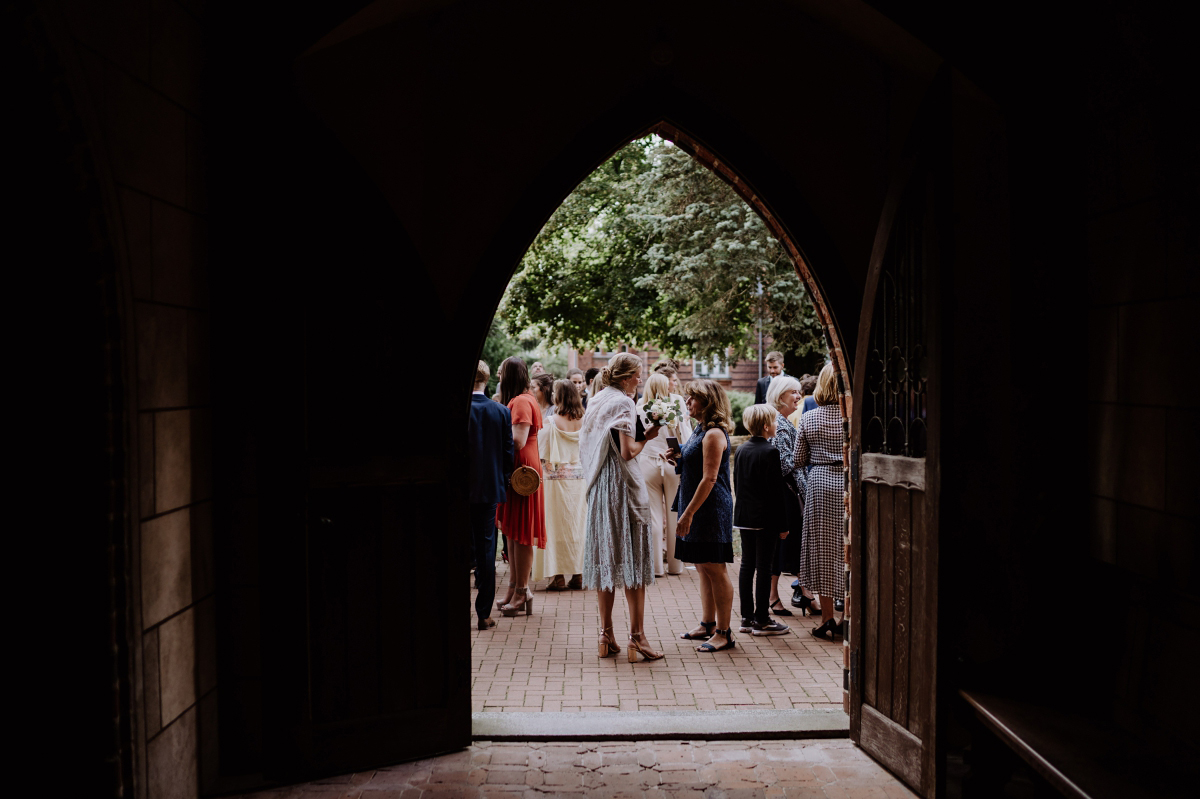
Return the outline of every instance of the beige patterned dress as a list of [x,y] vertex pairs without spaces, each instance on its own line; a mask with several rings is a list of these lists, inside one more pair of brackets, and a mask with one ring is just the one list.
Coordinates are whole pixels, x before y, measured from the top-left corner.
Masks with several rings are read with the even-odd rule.
[[586,488],[579,450],[580,431],[570,432],[560,429],[551,419],[542,431],[541,448],[545,518],[547,537],[545,549],[534,551],[533,580],[559,575],[571,576],[583,572],[583,549],[585,534]]

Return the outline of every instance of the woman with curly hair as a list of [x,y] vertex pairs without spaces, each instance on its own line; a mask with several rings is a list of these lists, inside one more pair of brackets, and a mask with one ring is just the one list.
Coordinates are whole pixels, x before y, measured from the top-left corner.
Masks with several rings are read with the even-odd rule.
[[675,508],[678,512],[676,555],[681,561],[694,564],[700,578],[702,617],[698,627],[679,636],[688,640],[707,640],[696,651],[714,652],[732,648],[735,644],[730,625],[733,589],[726,565],[733,562],[733,509],[729,463],[730,448],[729,433],[733,430],[731,407],[724,388],[712,380],[702,379],[689,382],[685,389],[687,409],[696,426],[693,435],[683,447],[679,462],[681,478]]

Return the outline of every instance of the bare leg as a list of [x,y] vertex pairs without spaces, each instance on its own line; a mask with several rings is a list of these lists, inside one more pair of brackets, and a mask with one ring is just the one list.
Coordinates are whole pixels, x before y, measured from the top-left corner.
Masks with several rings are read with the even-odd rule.
[[533,545],[514,544],[510,546],[514,556],[514,570],[517,592],[522,594],[528,585],[533,559]]
[[499,608],[509,604],[513,598],[515,590],[515,574],[513,566],[514,565],[511,561],[507,564],[508,570],[507,590],[505,594],[503,600],[498,603]]
[[644,621],[645,587],[641,586],[636,588],[625,588],[625,594],[630,616],[630,638],[636,641],[643,653],[649,657],[655,657],[659,654],[650,647],[644,632]]
[[813,595],[810,589],[802,587],[802,595],[807,597],[813,600],[812,604],[808,607],[811,613],[821,613],[821,604],[818,598]]
[[821,595],[820,597],[822,621],[828,621],[834,619],[834,598]]
[[533,561],[533,545],[523,545],[510,540],[510,556],[512,577],[510,584],[514,591],[506,607],[523,608],[528,598],[527,589]]
[[600,622],[600,635],[602,640],[607,639],[609,644],[616,645],[615,633],[613,629],[613,610],[615,598],[615,592],[602,590],[597,591]]
[[[701,616],[701,621],[712,622],[716,621],[716,609],[710,584],[709,576],[701,565],[697,565],[697,572],[700,582],[700,594],[702,611]],[[698,637],[709,632],[703,625],[698,625],[688,633]]]
[[[708,600],[715,615],[718,630],[728,630],[730,626],[733,592],[733,587],[728,574],[726,564],[722,563],[697,564],[697,571],[703,575],[709,591],[709,596]],[[725,634],[717,633],[708,641],[715,647],[722,646],[729,641]]]

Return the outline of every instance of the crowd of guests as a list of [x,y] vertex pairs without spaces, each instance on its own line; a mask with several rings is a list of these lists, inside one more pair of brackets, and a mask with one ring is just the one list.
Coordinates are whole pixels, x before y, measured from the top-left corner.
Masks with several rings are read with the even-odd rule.
[[[783,373],[783,354],[771,352],[753,404],[741,416],[750,437],[739,447],[731,470],[733,419],[728,395],[718,382],[701,378],[680,386],[677,361],[662,359],[642,386],[642,360],[629,352],[615,355],[604,369],[573,370],[558,380],[535,361],[530,370],[520,357],[499,364],[498,391],[491,400],[483,393],[491,373],[486,363],[478,362],[470,420],[470,507],[479,629],[494,628],[493,607],[506,617],[534,613],[533,582],[546,579],[546,591],[596,590],[599,610],[598,655],[606,658],[623,651],[612,624],[616,592],[623,591],[631,620],[626,643],[629,662],[664,657],[645,636],[646,587],[665,575],[680,575],[689,563],[698,573],[700,619],[696,627],[679,635],[704,653],[735,648],[734,630],[762,637],[790,633],[779,617],[792,617],[779,595],[781,575],[794,575],[790,606],[822,617],[812,635],[832,642],[843,635],[837,615],[844,592],[842,422],[833,367],[828,363],[818,376],[791,377]],[[497,530],[502,532],[510,576],[502,598],[496,600],[495,569]],[[734,591],[727,566],[734,561],[734,532],[742,545],[738,585],[741,625],[732,622]],[[668,424],[645,409],[657,399],[676,404],[682,414]],[[536,490],[517,490],[509,480],[515,470],[537,472]]]

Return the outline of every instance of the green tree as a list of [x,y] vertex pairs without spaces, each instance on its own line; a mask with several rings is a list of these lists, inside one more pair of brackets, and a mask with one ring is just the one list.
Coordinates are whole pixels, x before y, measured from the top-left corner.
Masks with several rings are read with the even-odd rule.
[[676,357],[703,356],[747,357],[756,346],[759,319],[776,348],[802,357],[825,351],[814,309],[783,247],[773,238],[760,218],[717,176],[682,151],[654,136],[627,145],[582,182],[551,217],[526,255],[509,288],[501,314],[510,330],[536,330],[551,343],[566,343],[581,349],[601,343],[651,343]]

